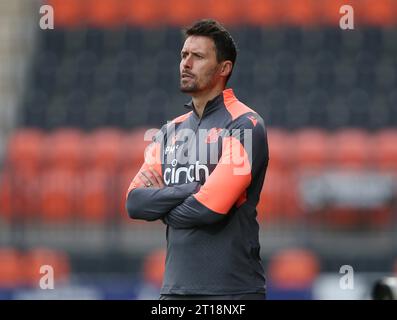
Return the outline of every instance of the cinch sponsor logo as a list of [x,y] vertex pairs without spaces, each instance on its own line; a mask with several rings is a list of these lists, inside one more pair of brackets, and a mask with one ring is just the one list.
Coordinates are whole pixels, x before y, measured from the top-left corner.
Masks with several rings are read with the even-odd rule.
[[[171,162],[172,168],[165,169],[163,176],[164,181],[168,186],[170,183],[175,184],[183,182],[186,183],[196,181],[200,181],[200,171],[204,171],[205,179],[207,179],[209,175],[209,170],[207,166],[199,163],[197,160],[196,163],[191,165],[187,167],[182,167],[176,168],[178,161],[175,159]],[[181,178],[181,174],[183,174],[182,176]]]

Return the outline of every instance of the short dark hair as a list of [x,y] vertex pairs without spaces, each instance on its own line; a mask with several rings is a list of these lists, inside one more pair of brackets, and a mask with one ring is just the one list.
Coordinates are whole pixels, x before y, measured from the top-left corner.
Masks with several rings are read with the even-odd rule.
[[[232,37],[230,33],[217,21],[212,19],[205,19],[197,22],[191,26],[183,30],[184,36],[186,40],[190,36],[203,36],[211,38],[214,42],[216,49],[216,53],[217,61],[220,62],[229,60],[233,63],[232,69],[233,70],[237,56],[237,51],[235,42]],[[229,75],[226,80],[226,84],[227,83],[232,73],[232,70]]]

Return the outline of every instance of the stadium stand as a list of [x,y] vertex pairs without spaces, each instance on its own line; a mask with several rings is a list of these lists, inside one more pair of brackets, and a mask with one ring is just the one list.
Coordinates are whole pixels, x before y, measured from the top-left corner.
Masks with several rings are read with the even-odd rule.
[[[341,0],[229,0],[226,5],[223,1],[167,0],[49,0],[41,2],[52,5],[56,14],[55,30],[38,30],[32,55],[21,45],[8,52],[0,45],[0,65],[17,51],[28,66],[23,90],[6,87],[1,81],[6,71],[0,70],[0,217],[0,227],[5,225],[15,231],[12,237],[18,245],[29,246],[27,231],[33,226],[53,229],[86,226],[110,232],[104,234],[104,251],[127,243],[122,232],[123,226],[142,227],[145,223],[129,220],[125,212],[125,193],[132,178],[140,168],[149,139],[144,139],[147,129],[156,128],[184,112],[183,105],[189,98],[179,93],[179,53],[182,43],[180,28],[202,17],[214,18],[225,24],[234,36],[239,48],[237,63],[230,82],[238,97],[262,115],[267,126],[270,152],[270,161],[258,208],[258,220],[262,227],[311,228],[358,231],[367,230],[388,232],[397,226],[397,2],[392,0],[350,0],[355,10],[356,30],[340,30],[339,25]],[[57,265],[65,279],[69,278],[73,265],[65,251],[50,251],[32,248],[23,251],[0,240],[0,289],[38,282],[33,270],[44,260]],[[292,250],[272,256],[269,267],[271,280],[281,295],[285,285],[297,288],[304,299],[321,265],[311,251]],[[144,276],[159,286],[162,270],[157,261],[163,259],[163,251],[156,251],[146,259]],[[149,240],[157,226],[142,230]],[[134,240],[137,249],[144,242],[138,234]],[[19,103],[15,108],[9,103],[11,94]],[[28,270],[21,269],[22,261],[32,267]]]
[[[118,195],[124,182],[123,172],[134,173],[142,159],[141,153],[146,144],[133,137],[144,128],[157,127],[181,113],[185,99],[178,91],[178,54],[182,40],[179,31],[180,25],[208,12],[230,26],[238,44],[242,49],[230,85],[236,88],[237,94],[263,116],[269,128],[270,154],[269,176],[263,192],[269,204],[259,206],[272,208],[282,217],[285,210],[288,217],[302,214],[298,192],[288,201],[269,195],[279,189],[280,198],[285,196],[283,181],[289,184],[296,181],[298,191],[299,178],[305,171],[335,168],[363,171],[378,168],[395,174],[396,152],[394,147],[397,103],[395,90],[397,78],[395,35],[396,9],[393,1],[379,1],[374,7],[365,1],[355,3],[356,19],[366,25],[353,33],[330,27],[337,16],[332,16],[341,1],[283,1],[291,10],[283,11],[279,1],[251,1],[240,13],[241,1],[233,0],[226,6],[212,2],[200,5],[192,1],[148,2],[120,0],[114,1],[49,1],[57,13],[57,28],[40,33],[32,64],[29,85],[22,100],[18,120],[19,129],[9,139],[2,179],[3,216],[10,215],[10,210],[17,216],[30,215],[67,219],[81,215],[88,219],[106,221],[107,213],[123,211]],[[30,192],[33,177],[44,186],[40,191]],[[23,201],[13,204],[14,194],[18,194]],[[106,194],[110,195],[110,201],[101,200]],[[95,186],[89,182],[90,177],[99,184]],[[272,177],[284,176],[277,183]],[[56,182],[65,179],[61,188]],[[319,13],[325,16],[319,20]]]

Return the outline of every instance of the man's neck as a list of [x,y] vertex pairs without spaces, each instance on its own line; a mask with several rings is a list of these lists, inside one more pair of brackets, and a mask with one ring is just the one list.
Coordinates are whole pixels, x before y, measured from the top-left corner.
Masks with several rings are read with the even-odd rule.
[[202,117],[205,108],[207,103],[223,92],[224,88],[223,86],[221,87],[216,87],[211,90],[207,92],[200,92],[200,94],[192,96],[192,100],[196,111],[200,118]]

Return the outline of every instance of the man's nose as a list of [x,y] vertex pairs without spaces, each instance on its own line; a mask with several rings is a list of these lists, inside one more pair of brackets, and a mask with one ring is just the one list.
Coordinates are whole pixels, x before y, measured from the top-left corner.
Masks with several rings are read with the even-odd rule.
[[184,69],[191,69],[192,67],[192,61],[191,56],[189,56],[185,58],[182,63]]

